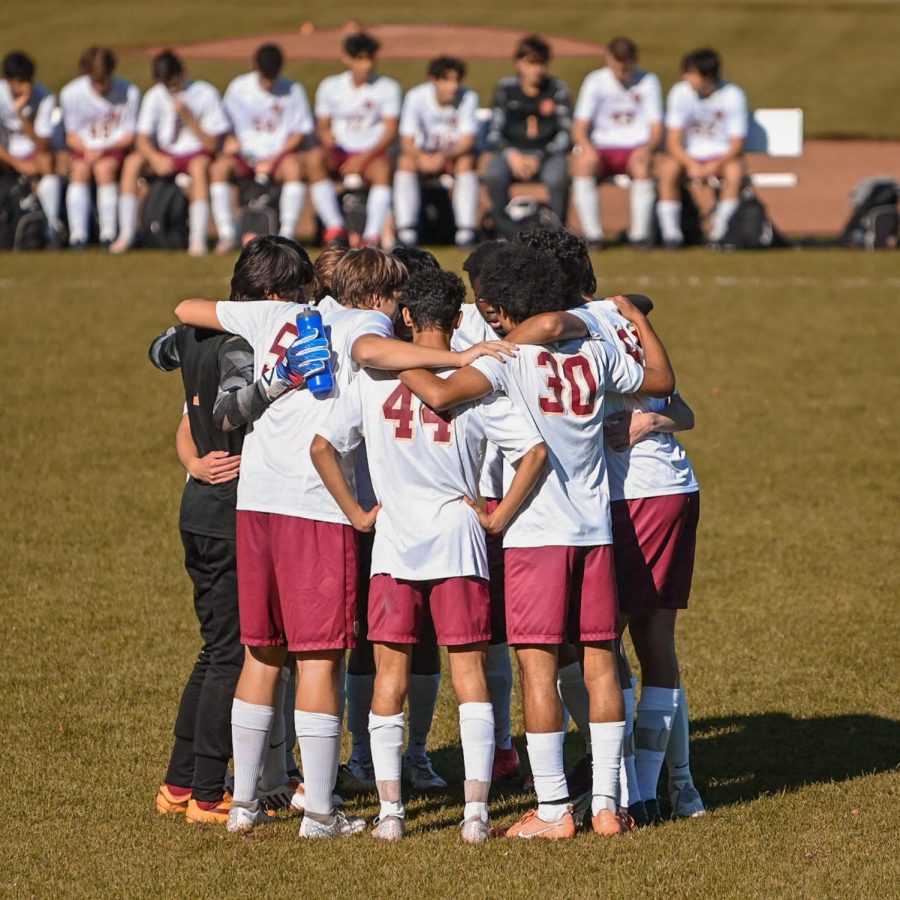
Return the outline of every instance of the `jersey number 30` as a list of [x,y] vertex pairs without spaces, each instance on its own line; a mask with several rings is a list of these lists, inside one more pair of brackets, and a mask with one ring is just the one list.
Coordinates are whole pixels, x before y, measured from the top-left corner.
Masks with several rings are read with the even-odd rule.
[[598,383],[591,360],[585,356],[579,354],[565,357],[561,365],[556,356],[545,350],[538,355],[537,364],[539,368],[548,370],[546,384],[551,396],[542,395],[539,399],[540,410],[546,415],[564,415],[567,411],[565,402],[567,393],[569,410],[575,417],[588,417],[594,414],[598,393]]
[[[385,420],[394,422],[394,436],[396,440],[408,441],[414,438],[414,415],[412,407],[412,395],[410,389],[401,384],[395,388],[383,405],[382,410]],[[449,413],[446,419],[422,403],[419,415],[421,425],[430,426],[432,442],[448,445],[452,440]]]

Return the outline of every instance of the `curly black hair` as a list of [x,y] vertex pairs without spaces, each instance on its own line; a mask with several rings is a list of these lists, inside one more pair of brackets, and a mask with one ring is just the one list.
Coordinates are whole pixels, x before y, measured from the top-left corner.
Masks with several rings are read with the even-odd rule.
[[412,271],[399,300],[400,306],[408,309],[415,328],[420,331],[429,328],[445,332],[451,332],[466,296],[466,290],[463,282],[455,273],[438,269],[421,267]]
[[343,48],[346,55],[353,59],[365,56],[375,57],[380,48],[380,44],[377,39],[364,32],[359,32],[350,35],[344,39]]
[[560,310],[565,307],[567,289],[563,274],[554,257],[547,253],[516,242],[509,242],[499,246],[484,263],[479,273],[480,296],[492,305],[499,308],[515,323],[519,323],[532,316],[540,313]]
[[596,280],[585,240],[564,228],[548,230],[532,230],[519,232],[515,237],[515,241],[553,256],[561,269],[566,282],[568,306],[580,306],[584,301],[583,296],[593,296],[597,288]]
[[422,268],[429,269],[440,269],[441,267],[437,258],[430,252],[417,247],[399,244],[391,250],[391,255],[402,262],[410,273],[417,271]]
[[479,278],[481,270],[486,261],[496,250],[500,246],[507,242],[503,239],[490,241],[484,242],[475,247],[474,249],[465,260],[462,267],[463,271],[467,273],[472,290],[476,290],[475,282]]

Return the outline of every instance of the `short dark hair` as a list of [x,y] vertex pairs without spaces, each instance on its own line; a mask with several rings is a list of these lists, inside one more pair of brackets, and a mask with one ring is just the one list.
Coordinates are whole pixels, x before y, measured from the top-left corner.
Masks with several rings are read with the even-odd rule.
[[21,80],[30,82],[33,80],[35,72],[35,65],[32,59],[26,53],[19,51],[14,51],[7,54],[3,59],[2,68],[3,78]]
[[583,238],[564,228],[549,230],[537,229],[519,232],[515,238],[516,242],[553,256],[562,272],[566,285],[567,299],[570,305],[581,305],[584,295],[593,296],[597,285],[591,262],[587,243]]
[[284,59],[283,54],[279,46],[270,43],[260,46],[256,52],[254,59],[255,66],[260,73],[267,79],[274,80],[279,76],[283,67]]
[[332,289],[334,298],[343,305],[357,308],[363,307],[374,297],[389,298],[404,287],[408,277],[406,266],[395,257],[375,248],[362,248],[348,251],[339,262],[332,275]]
[[515,55],[516,61],[525,58],[534,60],[538,62],[547,63],[551,60],[551,49],[549,43],[537,34],[532,34],[524,37],[520,40],[516,48]]
[[620,63],[632,63],[638,58],[638,50],[636,44],[630,38],[620,36],[612,39],[607,46],[608,53]]
[[89,75],[92,81],[97,81],[111,76],[115,68],[117,60],[115,54],[108,48],[95,45],[88,48],[82,55],[79,62],[79,67],[82,73]]
[[553,257],[545,252],[535,250],[521,243],[509,242],[497,247],[495,252],[486,260],[479,274],[482,299],[503,311],[514,323],[519,323],[532,316],[542,312],[557,311],[565,306],[566,285],[561,270]]
[[312,262],[304,249],[294,241],[277,235],[267,235],[254,238],[244,246],[235,266],[231,283],[230,299],[238,301],[265,300],[266,292],[283,297],[292,297],[302,301],[314,299],[317,283],[316,273]]
[[719,79],[721,64],[721,59],[716,50],[707,47],[695,50],[685,56],[682,61],[682,72],[694,71],[706,78]]
[[420,248],[403,245],[396,245],[390,254],[404,264],[410,274],[421,269],[442,269],[438,260],[431,252]]
[[453,272],[431,268],[421,268],[411,273],[399,301],[400,305],[408,309],[415,328],[420,331],[429,328],[451,333],[466,296],[466,289],[461,279]]
[[442,79],[447,77],[448,73],[452,72],[456,72],[460,81],[463,80],[466,74],[466,65],[462,60],[456,57],[442,55],[432,60],[428,65],[427,73],[429,77],[437,79]]
[[152,65],[152,76],[155,81],[162,84],[166,84],[177,78],[180,78],[184,73],[184,67],[179,57],[171,49],[166,49],[153,58]]
[[366,32],[360,32],[350,35],[344,40],[343,49],[347,56],[354,58],[358,58],[362,56],[369,56],[374,57],[378,52],[380,48],[380,44],[376,39]]
[[496,252],[497,248],[503,245],[506,241],[502,239],[484,242],[475,247],[463,263],[463,271],[467,273],[471,287],[475,291],[475,282],[479,279],[481,271],[486,261]]

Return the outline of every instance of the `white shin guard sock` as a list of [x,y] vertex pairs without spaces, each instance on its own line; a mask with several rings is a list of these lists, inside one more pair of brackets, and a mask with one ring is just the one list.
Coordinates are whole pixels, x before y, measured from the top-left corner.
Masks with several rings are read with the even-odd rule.
[[391,716],[380,716],[373,713],[369,714],[369,729],[372,759],[379,799],[381,816],[405,816],[401,793],[402,755],[405,726],[405,718],[402,712]]
[[369,717],[373,695],[375,675],[358,675],[348,674],[346,678],[347,692],[347,721],[352,740],[351,756],[362,762],[371,762],[371,756],[369,730]]
[[480,181],[477,172],[462,172],[455,176],[455,182],[452,199],[456,227],[457,231],[466,230],[477,231]]
[[559,669],[557,681],[558,691],[563,704],[574,721],[585,742],[587,754],[591,755],[591,733],[589,721],[589,697],[580,663],[576,661]]
[[210,186],[210,199],[212,214],[219,241],[233,241],[235,237],[235,226],[232,207],[232,185],[227,182],[213,182]]
[[677,243],[683,242],[683,236],[681,228],[681,202],[660,200],[657,204],[657,214],[663,241]]
[[493,709],[495,728],[495,739],[496,747],[502,750],[508,750],[512,746],[511,727],[511,698],[513,686],[513,675],[508,643],[488,645],[486,668],[486,679]]
[[76,182],[70,182],[67,189],[66,196],[67,217],[71,244],[82,243],[88,241],[91,206],[90,186],[86,183]]
[[478,816],[484,821],[488,822],[488,797],[494,753],[494,716],[492,704],[483,702],[470,702],[459,705],[460,735],[463,753],[465,776],[465,799],[464,820]]
[[295,727],[300,748],[304,781],[304,804],[306,812],[321,816],[327,816],[333,812],[334,777],[340,756],[341,736],[341,723],[338,716],[295,710]]
[[99,224],[99,240],[104,241],[113,241],[117,233],[117,213],[119,189],[117,184],[97,185],[96,193],[97,199],[97,209]]
[[119,234],[130,246],[135,239],[137,227],[138,199],[135,194],[124,194],[119,195],[118,206]]
[[630,217],[629,240],[633,243],[650,241],[652,224],[653,208],[656,193],[654,180],[650,179],[636,179],[631,182],[630,193]]
[[409,680],[408,697],[409,719],[409,740],[406,753],[412,757],[421,757],[425,755],[428,735],[430,731],[440,686],[441,675],[438,673],[433,675],[411,674]]
[[619,722],[590,723],[593,750],[592,765],[593,778],[592,791],[592,815],[596,815],[603,807],[616,812],[620,790],[620,774],[625,726],[625,721]]
[[343,227],[344,223],[338,203],[334,185],[330,178],[326,178],[314,183],[310,187],[310,195],[311,201],[318,215],[326,229]]
[[384,185],[372,185],[369,191],[366,207],[366,220],[364,238],[371,243],[379,243],[386,220],[391,207],[392,191],[390,186]]
[[237,804],[248,804],[256,800],[258,795],[258,780],[264,764],[268,742],[268,738],[275,712],[273,707],[247,703],[236,698],[232,702],[232,714],[231,719],[235,782],[234,787],[233,802]]
[[598,241],[602,239],[603,233],[600,218],[599,196],[596,177],[591,176],[581,176],[572,178],[572,201],[579,218],[582,232],[588,241]]
[[271,790],[287,782],[285,745],[286,739],[286,728],[284,710],[286,689],[290,678],[290,668],[284,667],[278,682],[273,707],[275,711],[269,733],[265,758],[263,767],[258,784],[261,791]]
[[637,709],[637,721],[635,729],[635,764],[639,791],[642,801],[656,800],[658,781],[679,699],[679,689],[656,687],[643,685]]
[[209,200],[193,200],[189,207],[189,246],[206,248],[209,230],[210,208]]
[[721,241],[725,235],[731,219],[739,204],[739,199],[730,199],[728,200],[720,200],[714,211],[712,225],[709,236],[711,241]]
[[625,714],[625,722],[622,759],[620,770],[620,806],[627,808],[631,805],[640,801],[640,793],[638,788],[634,763],[634,722],[635,706],[634,687],[623,688],[623,702]]
[[306,187],[301,181],[292,181],[282,184],[279,204],[280,236],[293,240],[296,240],[297,224],[305,201]]
[[37,187],[37,194],[42,208],[50,226],[54,231],[60,227],[61,201],[61,192],[62,188],[60,176],[53,174],[42,176]]
[[683,684],[679,691],[679,702],[675,715],[665,756],[670,782],[679,781],[692,781],[690,766],[689,725],[689,710]]
[[527,746],[538,802],[538,817],[545,822],[559,821],[568,809],[568,788],[564,772],[563,753],[564,733],[526,733]]
[[[417,231],[421,202],[421,193],[418,173],[399,170],[394,173],[393,189],[394,193],[393,200],[394,206],[395,228],[398,233],[408,230]],[[367,225],[367,234],[369,230]]]

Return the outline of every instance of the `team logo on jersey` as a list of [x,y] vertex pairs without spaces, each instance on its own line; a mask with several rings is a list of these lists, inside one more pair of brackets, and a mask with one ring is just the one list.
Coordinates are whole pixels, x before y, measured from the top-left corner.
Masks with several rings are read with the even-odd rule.
[[555,112],[556,106],[555,101],[551,98],[545,98],[540,103],[538,108],[540,116],[547,117],[552,116]]
[[283,325],[266,355],[264,361],[261,373],[263,377],[267,377],[285,357],[287,351],[298,334],[295,322],[288,322]]

